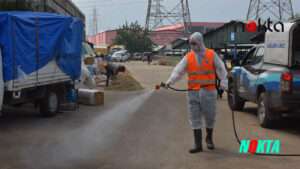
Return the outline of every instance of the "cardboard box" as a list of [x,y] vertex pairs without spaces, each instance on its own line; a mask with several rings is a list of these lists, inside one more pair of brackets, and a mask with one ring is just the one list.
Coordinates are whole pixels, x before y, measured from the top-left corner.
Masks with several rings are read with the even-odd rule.
[[88,65],[93,65],[95,61],[95,58],[93,57],[86,57],[84,60],[85,64]]
[[79,102],[80,104],[91,105],[103,105],[104,103],[104,92],[98,90],[84,89],[80,89],[78,90],[79,94]]

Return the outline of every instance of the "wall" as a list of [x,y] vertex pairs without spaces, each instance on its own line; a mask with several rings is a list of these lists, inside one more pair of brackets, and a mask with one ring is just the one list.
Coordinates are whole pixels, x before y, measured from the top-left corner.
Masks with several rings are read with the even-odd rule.
[[116,37],[117,31],[115,30],[111,30],[103,32],[102,32],[96,35],[88,37],[88,41],[92,43],[96,46],[105,45],[111,45],[113,43],[113,39]]

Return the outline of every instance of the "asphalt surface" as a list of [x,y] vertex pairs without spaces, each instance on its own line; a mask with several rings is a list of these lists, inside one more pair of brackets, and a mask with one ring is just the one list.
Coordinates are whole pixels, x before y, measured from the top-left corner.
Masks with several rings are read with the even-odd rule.
[[[26,105],[20,108],[5,107],[0,118],[0,169],[52,169],[56,168],[63,169],[152,169],[172,169],[229,168],[300,168],[299,157],[270,157],[247,154],[238,154],[239,146],[235,139],[232,126],[231,112],[228,107],[226,97],[218,100],[218,112],[217,121],[213,136],[216,149],[212,151],[208,150],[203,141],[204,151],[197,154],[191,154],[187,151],[193,146],[193,134],[189,124],[188,117],[186,97],[185,93],[162,89],[158,91],[152,91],[154,85],[167,80],[173,68],[166,66],[149,66],[145,63],[139,62],[129,62],[124,65],[132,72],[134,76],[147,89],[139,92],[105,92],[105,104],[101,106],[81,106],[76,111],[60,113],[56,116],[51,118],[42,118],[37,111],[33,109],[31,105]],[[300,153],[300,129],[299,124],[300,120],[295,118],[283,120],[277,129],[265,129],[259,126],[256,115],[256,105],[247,102],[244,112],[236,112],[237,131],[241,139],[262,139],[271,140],[280,139],[280,153]],[[185,89],[186,85],[185,78],[174,87]]]

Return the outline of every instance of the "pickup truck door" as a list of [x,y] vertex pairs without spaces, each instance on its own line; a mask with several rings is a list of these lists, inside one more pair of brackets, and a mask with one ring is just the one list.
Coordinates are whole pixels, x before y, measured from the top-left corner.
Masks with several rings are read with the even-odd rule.
[[250,98],[248,99],[254,102],[255,102],[257,98],[257,90],[258,86],[261,82],[257,81],[259,80],[259,76],[264,72],[261,69],[263,65],[264,49],[264,48],[262,45],[260,48],[259,46],[252,62],[250,70],[252,78],[252,80],[250,82],[250,89],[249,87],[251,94],[249,96]]
[[251,92],[250,87],[252,84],[252,76],[256,70],[254,69],[252,64],[253,62],[256,51],[257,48],[252,48],[247,54],[243,60],[241,66],[241,72],[238,79],[239,80],[237,84],[240,84],[236,87],[238,87],[238,90],[239,96],[247,100],[249,100],[253,97],[249,96],[252,95]]

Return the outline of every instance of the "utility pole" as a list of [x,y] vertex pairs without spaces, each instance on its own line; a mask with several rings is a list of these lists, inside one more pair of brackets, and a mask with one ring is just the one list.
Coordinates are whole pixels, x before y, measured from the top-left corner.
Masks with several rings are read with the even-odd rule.
[[97,35],[99,30],[98,27],[99,27],[98,24],[98,14],[96,6],[94,4],[93,11],[91,17],[90,21],[89,19],[90,24],[88,25],[90,25],[89,28],[89,36],[93,36],[93,42],[95,45],[96,39],[96,35]]
[[47,0],[44,0],[44,12],[47,12]]
[[15,0],[15,8],[17,12],[18,10],[18,0]]

